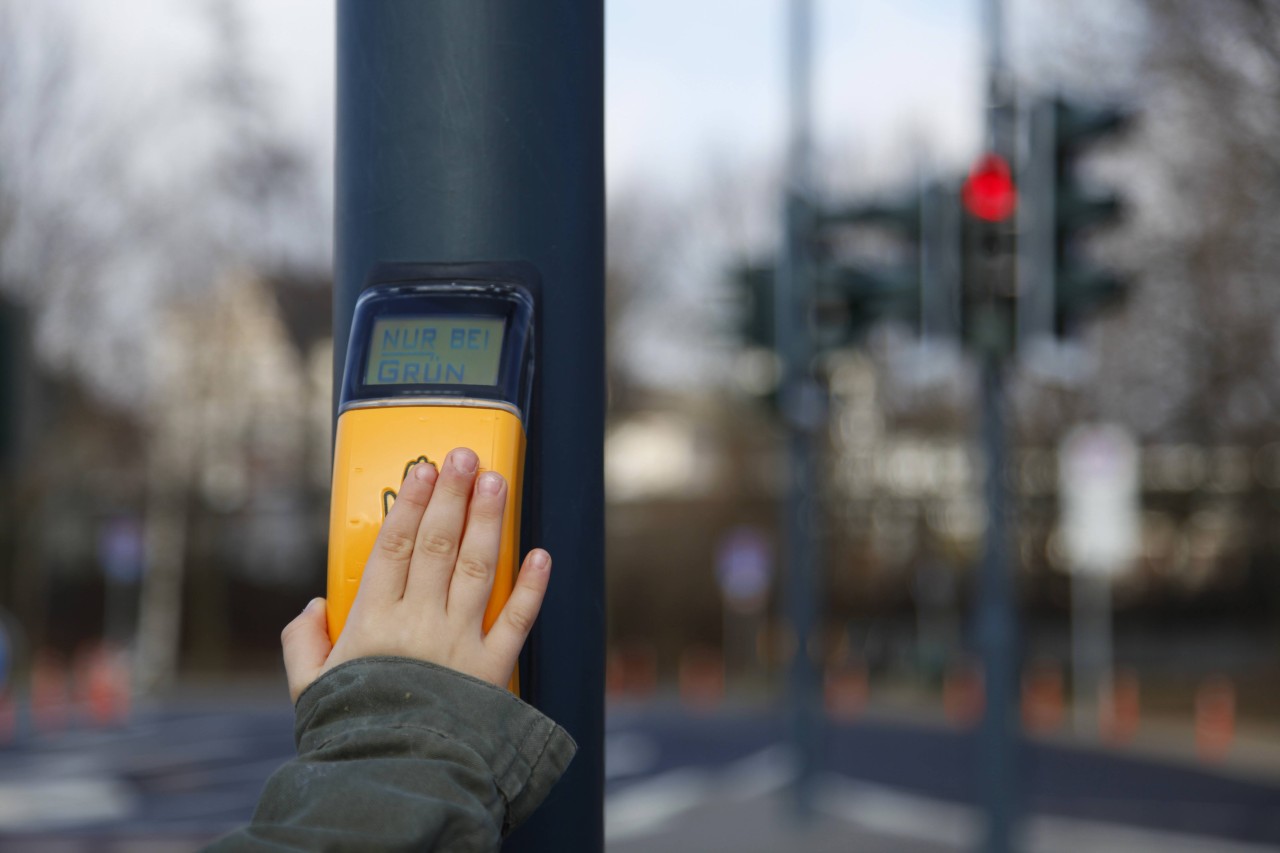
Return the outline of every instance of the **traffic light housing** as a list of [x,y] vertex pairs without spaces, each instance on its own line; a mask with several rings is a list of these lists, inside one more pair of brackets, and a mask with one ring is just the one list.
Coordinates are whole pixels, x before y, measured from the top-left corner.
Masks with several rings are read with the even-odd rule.
[[737,287],[739,296],[738,329],[739,338],[744,345],[759,348],[774,349],[776,345],[775,306],[774,296],[776,271],[772,265],[758,264],[743,264],[732,272],[732,279]]
[[1015,214],[1019,206],[1019,193],[1007,160],[990,151],[978,160],[962,185],[962,328],[965,341],[980,352],[1004,355],[1012,352],[1015,342],[1015,315],[1017,295],[1014,261],[1017,236]]
[[815,324],[821,345],[829,348],[857,344],[877,322],[893,319],[918,329],[920,324],[922,281],[922,241],[925,231],[925,195],[914,194],[822,211],[818,217],[814,244],[817,255],[818,285]]
[[1120,220],[1125,205],[1118,192],[1088,185],[1081,174],[1080,161],[1089,151],[1104,140],[1122,133],[1133,121],[1133,112],[1118,105],[1091,105],[1053,97],[1032,103],[1027,117],[1028,143],[1022,178],[1028,202],[1019,218],[1021,238],[1019,265],[1022,298],[1019,313],[1019,336],[1025,339],[1075,337],[1082,323],[1101,309],[1122,299],[1128,285],[1121,275],[1091,260],[1087,246],[1090,235]]
[[[814,269],[813,289],[806,308],[807,323],[819,351],[858,345],[875,324],[890,319],[918,333],[923,344],[949,344],[961,337],[962,309],[961,289],[963,216],[957,183],[937,181],[925,185],[920,191],[842,207],[832,206],[814,212],[804,236]],[[772,264],[740,264],[729,274],[738,294],[736,328],[738,340],[746,347],[775,349],[775,268]]]
[[815,326],[821,348],[833,348],[858,344],[875,324],[888,319],[914,325],[919,313],[919,277],[917,271],[901,266],[866,266],[845,264],[819,268],[819,294],[815,309]]

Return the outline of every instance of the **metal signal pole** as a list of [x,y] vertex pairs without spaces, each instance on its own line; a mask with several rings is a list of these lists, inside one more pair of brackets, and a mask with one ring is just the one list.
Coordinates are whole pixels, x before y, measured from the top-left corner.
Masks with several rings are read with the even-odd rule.
[[811,238],[814,232],[812,116],[812,60],[813,0],[791,0],[789,30],[789,129],[783,248],[775,292],[776,341],[782,369],[779,397],[787,435],[787,490],[783,524],[786,537],[786,612],[794,643],[788,679],[788,730],[796,766],[794,805],[801,818],[811,815],[820,735],[820,685],[816,654],[817,593],[820,558],[818,521],[820,517],[818,443],[826,418],[826,397],[814,374],[815,351],[810,318],[814,284]]
[[[1010,853],[1017,829],[1017,746],[1019,738],[1014,579],[1009,550],[1009,518],[1005,384],[1011,335],[1005,333],[1013,318],[1002,317],[994,300],[984,307],[989,315],[978,320],[996,332],[979,340],[981,419],[981,443],[986,466],[984,491],[988,520],[978,584],[977,633],[983,661],[985,708],[980,735],[983,798],[987,819],[984,848],[987,853]],[[1015,155],[1013,86],[1007,65],[1003,0],[988,0],[984,3],[987,56],[987,150],[1012,163]],[[1012,292],[1013,282],[982,282],[984,289],[991,293]],[[993,268],[988,274],[1011,274],[1008,268]]]
[[544,0],[532,4],[501,0],[338,0],[335,311],[334,315],[335,376],[342,370],[355,300],[371,265],[380,261],[527,261],[540,271],[542,282],[534,403],[529,417],[522,539],[550,551],[557,567],[528,648],[523,695],[571,733],[580,748],[567,772],[535,815],[510,838],[504,850],[592,853],[603,849],[603,703],[604,689],[603,482],[604,357],[603,0]]

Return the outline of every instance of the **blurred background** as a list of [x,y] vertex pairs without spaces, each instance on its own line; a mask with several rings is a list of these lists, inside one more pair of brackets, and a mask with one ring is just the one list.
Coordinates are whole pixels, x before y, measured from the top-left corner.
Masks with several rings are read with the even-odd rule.
[[[185,851],[247,820],[263,780],[293,750],[278,631],[324,584],[330,463],[333,53],[333,3],[308,0],[0,1],[0,848]],[[607,0],[608,366],[607,498],[608,690],[606,829],[610,850],[966,850],[980,838],[974,729],[984,710],[974,592],[987,517],[977,436],[978,370],[957,352],[925,347],[912,323],[875,322],[822,350],[826,393],[815,500],[823,702],[822,792],[808,822],[795,820],[784,792],[794,773],[781,751],[787,662],[795,646],[784,612],[785,431],[777,411],[777,360],[756,332],[762,308],[744,268],[772,263],[781,240],[786,143],[786,4],[780,0]],[[1081,179],[1118,193],[1123,214],[1088,237],[1091,261],[1126,283],[1125,298],[1011,373],[1009,439],[1024,787],[1028,849],[1280,850],[1280,293],[1273,276],[1280,260],[1280,3],[1269,0],[1008,0],[1008,60],[1020,96],[1125,105],[1128,126],[1080,157]],[[931,181],[960,181],[985,146],[982,10],[977,0],[821,0],[815,14],[813,176],[818,195],[848,205],[911,201]],[[1121,543],[1101,566],[1079,552],[1080,522]],[[882,237],[840,251],[893,260],[902,247]],[[1072,515],[1073,499],[1107,511]]]

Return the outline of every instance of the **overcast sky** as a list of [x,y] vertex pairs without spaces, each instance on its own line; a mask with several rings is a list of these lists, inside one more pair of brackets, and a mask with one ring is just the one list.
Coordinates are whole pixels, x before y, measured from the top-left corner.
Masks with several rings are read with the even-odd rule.
[[[783,133],[786,0],[607,0],[607,150],[610,187],[641,181],[680,185],[696,177],[709,158],[731,156],[751,163],[777,154]],[[817,4],[816,120],[819,144],[825,149],[848,147],[874,164],[898,157],[903,137],[930,138],[946,160],[971,154],[981,119],[977,0],[821,0]],[[334,16],[332,0],[239,0],[250,30],[259,69],[275,86],[280,117],[329,161],[333,132]],[[92,40],[108,69],[159,88],[202,48],[198,1],[132,0],[128,3],[78,3],[94,20],[91,31],[111,36]]]
[[[704,171],[734,181],[770,173],[778,163],[785,137],[785,53],[788,0],[606,0],[606,130],[608,188],[617,198],[638,187],[681,216],[699,204],[711,183]],[[815,133],[821,159],[819,187],[837,196],[846,182],[901,186],[930,164],[955,176],[977,151],[982,112],[979,0],[816,0]],[[319,203],[315,221],[299,222],[308,255],[328,256],[331,234],[335,17],[333,0],[236,0],[247,26],[255,69],[269,85],[276,115],[284,130],[307,146],[318,165]],[[209,55],[209,27],[202,11],[211,0],[129,0],[110,4],[86,0],[62,0],[81,21],[86,63],[112,103],[168,103],[168,111],[139,109],[139,115],[181,115],[187,89]],[[692,335],[699,347],[675,348],[666,342],[671,311],[692,315],[722,299],[723,257],[702,237],[695,241],[704,257],[685,258],[670,292],[659,295],[660,318],[637,313],[635,323],[660,333],[636,335],[635,363],[656,365],[676,353],[687,367],[690,349],[706,350],[707,330]],[[205,142],[199,122],[195,130],[149,133],[143,158],[160,181],[170,181],[175,146],[187,157]]]

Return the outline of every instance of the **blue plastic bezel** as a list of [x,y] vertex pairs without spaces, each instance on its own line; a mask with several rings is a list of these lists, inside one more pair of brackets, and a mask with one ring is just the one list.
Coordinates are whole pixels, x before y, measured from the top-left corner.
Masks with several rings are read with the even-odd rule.
[[[530,409],[534,364],[534,288],[519,265],[452,264],[448,265],[396,264],[376,266],[355,306],[339,401],[339,412],[363,402],[380,401],[403,405],[419,397],[426,404],[443,400],[480,399],[509,404],[525,421]],[[422,384],[373,384],[364,382],[370,341],[375,320],[386,317],[440,315],[503,318],[504,334],[496,385],[438,383]]]

